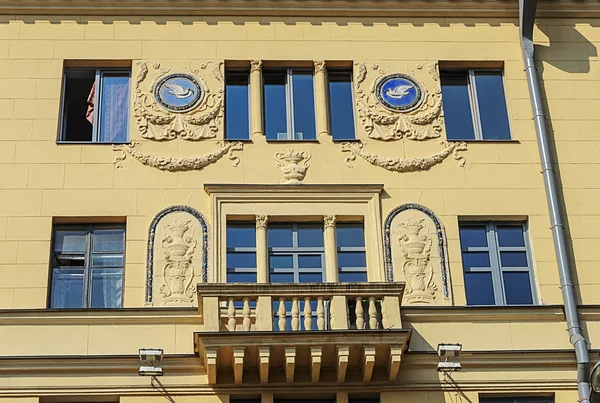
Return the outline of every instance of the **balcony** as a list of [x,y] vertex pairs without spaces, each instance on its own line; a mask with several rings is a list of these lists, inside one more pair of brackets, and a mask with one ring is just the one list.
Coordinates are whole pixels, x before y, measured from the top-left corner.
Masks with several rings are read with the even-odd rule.
[[202,283],[197,286],[199,310],[205,331],[195,333],[195,344],[207,373],[210,385],[250,385],[296,383],[353,383],[358,384],[394,382],[397,377],[403,352],[407,349],[411,331],[402,327],[400,309],[404,283],[260,284],[218,284]]

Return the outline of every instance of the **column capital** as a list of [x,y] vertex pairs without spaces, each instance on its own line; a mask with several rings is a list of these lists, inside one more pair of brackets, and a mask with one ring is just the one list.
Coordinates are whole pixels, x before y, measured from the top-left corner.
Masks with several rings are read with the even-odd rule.
[[326,228],[331,227],[335,227],[335,224],[337,219],[335,215],[325,215],[324,218],[324,227]]
[[256,227],[257,229],[262,228],[266,228],[267,226],[268,220],[268,216],[266,215],[256,215],[255,217],[256,223]]
[[260,71],[261,71],[262,67],[262,60],[251,60],[250,62],[251,72]]
[[314,69],[315,73],[324,73],[326,68],[326,62],[321,60],[322,61],[314,61]]

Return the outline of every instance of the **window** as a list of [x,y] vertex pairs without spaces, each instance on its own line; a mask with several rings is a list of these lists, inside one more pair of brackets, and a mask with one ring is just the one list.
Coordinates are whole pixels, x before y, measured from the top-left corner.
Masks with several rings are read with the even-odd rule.
[[496,70],[471,70],[451,70],[441,71],[441,81],[445,123],[448,140],[511,140],[508,115],[504,89],[502,71]]
[[123,273],[124,257],[124,242],[125,230],[123,225],[106,225],[60,225],[54,227],[50,300],[50,308],[122,308]]
[[61,141],[70,142],[124,143],[128,142],[130,71],[111,69],[100,69],[78,68],[65,70],[62,111]]
[[330,131],[334,140],[348,140],[355,139],[354,113],[352,73],[352,69],[329,69],[328,74],[329,108],[330,118]]
[[254,223],[228,223],[226,236],[227,248],[227,282],[237,283],[238,282],[246,282],[257,283],[256,237],[256,229]]
[[264,100],[264,116],[266,136],[267,140],[316,140],[316,131],[313,74],[312,70],[292,69],[285,70],[263,70]]
[[250,119],[249,78],[249,72],[246,70],[227,70],[225,77],[225,138],[229,140],[248,140],[250,137]]
[[268,239],[270,279],[271,283],[305,283],[324,282],[324,245],[323,226],[319,224],[270,224],[268,228]]
[[526,305],[534,303],[534,293],[531,261],[525,228],[524,224],[496,222],[498,223],[472,223],[460,225],[460,237],[465,283],[467,305]]
[[509,397],[497,398],[484,398],[480,398],[480,403],[552,403],[554,399],[547,397],[549,398],[538,397],[516,398]]
[[366,256],[365,251],[364,232],[362,223],[337,223],[336,228],[337,254],[338,266],[338,278],[340,282],[367,282]]

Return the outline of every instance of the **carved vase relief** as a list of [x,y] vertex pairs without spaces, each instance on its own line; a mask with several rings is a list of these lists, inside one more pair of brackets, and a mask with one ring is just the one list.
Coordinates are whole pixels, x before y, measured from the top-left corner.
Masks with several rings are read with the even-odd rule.
[[406,282],[406,286],[403,299],[403,305],[449,305],[451,300],[445,238],[443,228],[435,215],[427,209],[418,205],[405,205],[393,211],[385,222],[386,264],[388,271],[388,280]]
[[218,149],[201,156],[169,157],[152,155],[138,149],[149,142],[179,140],[196,142],[207,139],[214,139],[222,126],[224,85],[223,74],[223,61],[208,61],[200,63],[179,64],[175,66],[141,62],[137,63],[138,73],[134,83],[134,96],[133,109],[137,128],[142,140],[128,145],[117,145],[112,148],[121,154],[115,158],[116,167],[121,168],[127,156],[133,157],[144,165],[167,171],[177,171],[200,170],[209,165],[216,162],[226,155],[234,161],[234,167],[239,163],[239,159],[233,156],[233,152],[242,150],[242,142],[217,142]]
[[309,162],[311,155],[307,152],[297,152],[289,149],[284,152],[279,152],[274,155],[277,162],[277,166],[280,170],[285,180],[284,184],[299,184],[305,177],[307,170],[310,167]]
[[178,209],[173,210],[156,218],[150,231],[149,250],[150,254],[148,268],[149,284],[147,284],[147,302],[155,306],[196,306],[195,284],[203,281],[206,259],[206,247],[205,224],[191,211],[182,211]]
[[[376,64],[356,63],[356,92],[355,103],[360,122],[368,138],[381,141],[407,140],[421,142],[440,138],[443,131],[443,120],[441,102],[441,91],[437,63],[432,63],[427,66],[418,64],[406,73],[392,73]],[[350,154],[345,160],[348,166],[352,167],[351,162],[358,156],[373,165],[395,172],[410,172],[427,170],[443,161],[451,154],[463,167],[465,160],[460,153],[468,148],[464,142],[442,142],[442,150],[429,156],[402,158],[391,156],[380,156],[364,150],[364,144],[359,142],[345,142],[341,144],[341,150]]]

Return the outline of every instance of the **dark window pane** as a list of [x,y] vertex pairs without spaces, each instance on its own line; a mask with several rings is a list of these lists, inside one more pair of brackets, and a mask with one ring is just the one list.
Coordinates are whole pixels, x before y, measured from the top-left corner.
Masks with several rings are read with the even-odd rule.
[[366,267],[366,257],[365,252],[338,252],[338,267]]
[[127,142],[128,138],[129,116],[129,74],[117,73],[105,73],[102,77],[102,90],[100,104],[99,129],[99,142]]
[[123,267],[123,254],[94,254],[92,257],[92,266],[97,267]]
[[88,115],[88,98],[92,103],[94,98],[92,91],[95,81],[95,69],[75,69],[66,71],[65,94],[65,100],[63,104],[63,126],[62,141],[92,141],[93,123],[93,115]]
[[324,245],[323,229],[321,225],[317,224],[298,224],[298,247],[323,247]]
[[501,267],[528,267],[527,256],[526,252],[500,252]]
[[264,103],[265,125],[266,138],[269,140],[275,140],[281,137],[287,138],[286,94],[285,83],[286,85],[286,71],[266,71],[263,73],[264,87]]
[[124,229],[97,229],[93,231],[93,252],[123,252],[124,248]]
[[232,225],[228,224],[227,229],[226,236],[227,248],[240,247],[250,247],[252,248],[256,246],[256,229],[254,224],[236,224]]
[[59,253],[84,253],[86,249],[87,241],[87,232],[85,231],[59,230],[55,232],[54,250]]
[[250,138],[249,119],[249,97],[248,84],[249,76],[247,72],[235,72],[226,74],[225,103],[225,138],[231,140],[241,140]]
[[299,282],[302,283],[319,283],[323,282],[323,278],[322,273],[300,273],[299,276]]
[[84,271],[83,269],[54,269],[52,275],[51,304],[51,308],[83,308]]
[[270,268],[293,268],[293,256],[291,255],[273,255],[268,258],[270,259],[269,260]]
[[256,253],[252,252],[227,252],[227,268],[256,268]]
[[255,273],[246,273],[228,272],[227,275],[227,282],[230,283],[240,283],[244,282],[249,283],[256,283],[257,281],[257,274]]
[[523,230],[522,226],[497,226],[498,243],[500,247],[524,247],[525,245]]
[[292,225],[290,224],[277,224],[268,226],[268,247],[293,247]]
[[352,71],[334,71],[328,71],[329,89],[330,129],[334,140],[340,140],[355,139],[355,126],[353,109],[352,82]]
[[350,272],[340,271],[338,274],[339,281],[342,282],[366,282],[367,280],[367,273],[365,272]]
[[465,272],[465,285],[467,304],[470,305],[494,305],[495,303],[492,279],[492,274],[485,272]]
[[337,247],[364,247],[364,230],[362,224],[339,224],[336,227]]
[[452,140],[464,140],[475,139],[475,134],[473,124],[473,119],[471,109],[471,103],[469,93],[467,72],[450,73],[446,72],[441,73],[442,96],[447,139]]
[[293,273],[271,273],[270,276],[270,282],[273,283],[294,283],[294,277]]
[[91,297],[91,308],[120,308],[122,299],[123,269],[119,268],[117,269],[93,269],[92,272]]
[[530,281],[528,272],[503,272],[503,278],[506,302],[508,305],[517,304],[533,304]]
[[299,268],[322,268],[322,256],[320,255],[299,255],[298,258],[298,262]]
[[462,257],[464,270],[469,272],[471,268],[491,268],[489,254],[488,252],[463,252]]
[[475,78],[479,110],[482,128],[482,135],[484,139],[503,140],[510,140],[510,133],[508,116],[501,72],[475,72]]
[[463,250],[470,247],[488,247],[487,238],[487,233],[486,228],[483,224],[482,226],[460,226],[460,240]]
[[292,77],[293,86],[292,90],[293,96],[293,101],[294,129],[295,127],[294,139],[312,140],[316,139],[315,109],[314,102],[314,95],[313,76],[312,72],[302,72],[294,71]]

